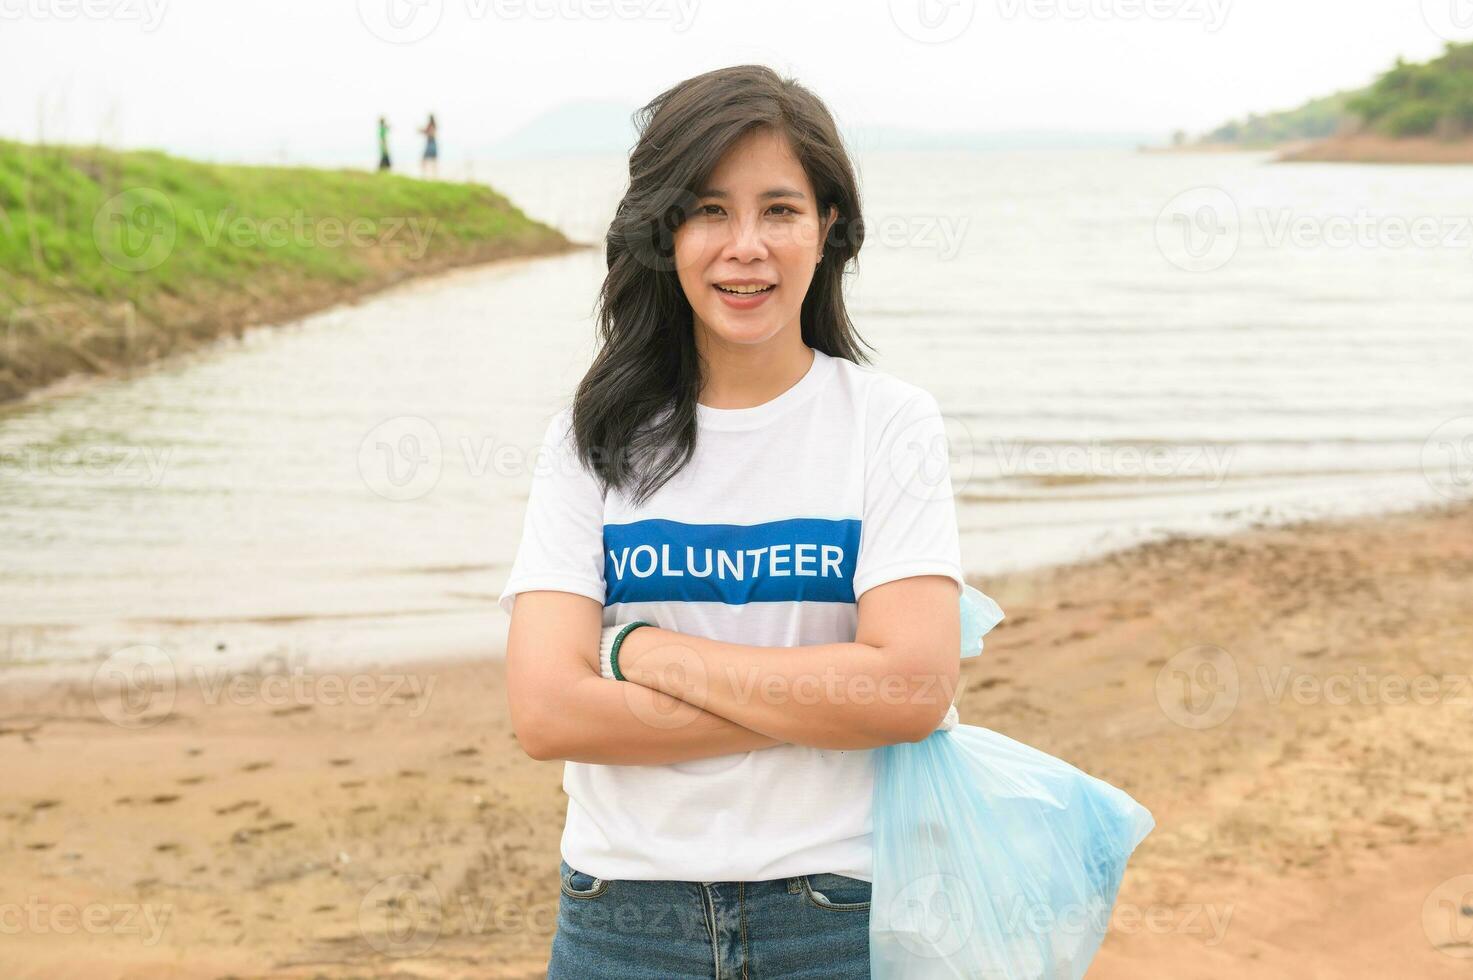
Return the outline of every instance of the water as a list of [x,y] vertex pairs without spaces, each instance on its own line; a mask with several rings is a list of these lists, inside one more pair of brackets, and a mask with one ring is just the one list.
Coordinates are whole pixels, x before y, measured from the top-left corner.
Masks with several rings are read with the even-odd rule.
[[[1258,522],[1399,508],[1465,496],[1473,489],[1473,334],[1467,329],[1473,265],[1473,190],[1463,168],[1270,165],[1262,154],[1143,155],[1120,151],[874,154],[859,161],[870,234],[850,289],[851,313],[882,368],[930,389],[948,414],[966,566],[977,574],[1068,560],[1176,532],[1221,532]],[[593,351],[592,305],[603,268],[599,247],[568,255],[461,271],[215,347],[126,380],[102,381],[0,412],[0,663],[41,667],[94,663],[136,643],[157,647],[176,660],[251,660],[269,652],[322,664],[500,652],[506,623],[494,604],[514,553],[535,450],[550,412],[571,393]],[[576,239],[597,244],[624,183],[622,158],[479,163],[472,173]],[[1421,245],[1399,243],[1398,219],[1436,227]]]

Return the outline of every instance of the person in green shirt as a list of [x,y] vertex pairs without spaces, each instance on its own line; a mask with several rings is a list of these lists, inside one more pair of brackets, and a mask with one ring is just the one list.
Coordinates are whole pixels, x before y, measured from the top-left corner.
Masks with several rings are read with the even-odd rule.
[[391,162],[388,147],[388,133],[389,127],[385,117],[380,116],[378,124],[378,139],[380,154],[380,158],[378,167],[379,171],[385,171],[391,169]]

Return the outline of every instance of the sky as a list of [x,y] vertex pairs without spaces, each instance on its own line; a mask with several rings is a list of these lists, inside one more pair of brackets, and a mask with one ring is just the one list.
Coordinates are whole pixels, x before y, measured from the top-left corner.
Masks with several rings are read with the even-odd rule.
[[1447,39],[1473,40],[1473,5],[1464,0],[706,0],[0,0],[0,137],[152,148],[205,159],[328,163],[372,155],[378,114],[389,116],[400,155],[419,148],[412,131],[434,110],[441,127],[442,161],[459,148],[487,145],[562,104],[593,99],[638,106],[682,78],[725,65],[757,61],[797,78],[824,99],[843,126],[908,126],[928,129],[1199,133],[1251,111],[1270,111],[1371,81],[1399,56],[1416,61],[1438,56]]

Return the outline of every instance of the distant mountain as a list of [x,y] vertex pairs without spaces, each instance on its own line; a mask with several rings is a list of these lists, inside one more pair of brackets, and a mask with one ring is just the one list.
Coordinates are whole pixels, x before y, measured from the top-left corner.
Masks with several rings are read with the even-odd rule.
[[1350,101],[1348,109],[1359,117],[1368,128],[1384,136],[1395,138],[1422,137],[1457,139],[1473,135],[1473,43],[1449,44],[1441,57],[1425,64],[1408,63],[1398,58],[1395,67]]
[[490,158],[561,156],[612,153],[628,153],[638,138],[632,118],[637,106],[609,101],[581,101],[563,104],[535,118],[509,135],[485,146],[475,155]]
[[[627,154],[638,138],[632,118],[638,106],[601,100],[567,103],[539,116],[507,136],[473,151],[480,158],[530,157],[595,154]],[[1130,132],[1085,132],[1058,130],[965,131],[933,130],[879,125],[850,127],[843,132],[847,143],[856,151],[905,150],[999,150],[1018,149],[1129,148],[1163,139],[1160,133]]]
[[891,150],[969,150],[974,151],[1060,149],[1131,148],[1162,140],[1162,134],[1153,132],[1042,130],[975,131],[931,130],[885,126],[857,126],[845,131],[845,139],[856,151]]
[[1395,140],[1422,138],[1455,140],[1473,136],[1473,43],[1449,43],[1443,55],[1427,63],[1409,63],[1400,58],[1370,86],[1315,99],[1295,109],[1232,121],[1202,136],[1197,144],[1227,144],[1253,150],[1295,141],[1357,136]]
[[1245,119],[1230,121],[1200,138],[1199,143],[1236,145],[1246,149],[1267,148],[1294,141],[1320,139],[1333,136],[1355,121],[1347,107],[1351,100],[1365,90],[1347,90],[1313,100],[1295,109],[1263,114],[1249,114]]

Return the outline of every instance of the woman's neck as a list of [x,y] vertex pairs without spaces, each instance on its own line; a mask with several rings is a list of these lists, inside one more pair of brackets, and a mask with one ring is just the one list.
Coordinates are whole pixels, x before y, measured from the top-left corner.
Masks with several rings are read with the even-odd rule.
[[700,404],[717,409],[743,409],[757,406],[774,399],[802,379],[813,364],[815,353],[795,333],[793,341],[779,344],[780,336],[763,345],[727,345],[718,343],[703,345],[700,350],[703,366],[702,386],[698,399]]

